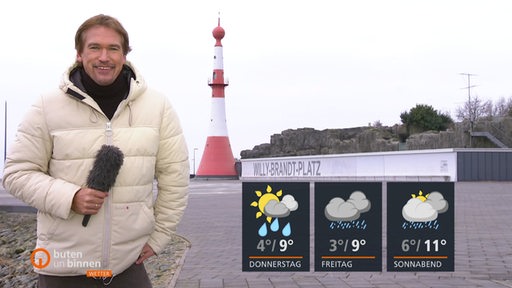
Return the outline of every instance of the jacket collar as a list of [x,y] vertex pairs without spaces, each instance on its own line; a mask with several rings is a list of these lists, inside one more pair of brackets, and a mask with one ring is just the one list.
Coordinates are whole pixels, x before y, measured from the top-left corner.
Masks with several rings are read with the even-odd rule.
[[[79,71],[80,67],[75,63],[64,73],[60,87],[60,89],[71,96],[76,98],[79,100],[83,100],[88,97],[90,97],[85,91]],[[122,73],[129,73],[130,77],[128,78],[132,85],[134,80],[139,86],[145,88],[145,83],[143,79],[138,71],[130,61],[126,61]],[[130,85],[130,90],[135,87]]]

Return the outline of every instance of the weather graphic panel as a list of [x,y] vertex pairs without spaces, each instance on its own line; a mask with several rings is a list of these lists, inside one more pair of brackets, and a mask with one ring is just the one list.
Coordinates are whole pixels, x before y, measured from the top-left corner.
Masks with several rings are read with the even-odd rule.
[[355,183],[345,182],[316,182],[315,188],[315,271],[382,271],[382,183],[366,182]]
[[243,182],[242,187],[242,245],[243,271],[309,271],[310,256],[310,205],[309,201],[310,189],[309,182],[274,183],[262,182]]
[[387,188],[387,271],[454,271],[454,182],[449,182],[389,182]]

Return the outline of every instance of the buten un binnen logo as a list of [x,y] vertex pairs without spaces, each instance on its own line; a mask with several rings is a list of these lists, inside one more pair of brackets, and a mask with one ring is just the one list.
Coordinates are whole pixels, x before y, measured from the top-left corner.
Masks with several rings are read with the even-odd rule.
[[[41,248],[37,248],[31,253],[30,260],[33,266],[38,269],[42,269],[46,267],[50,264],[50,258],[51,258],[50,254],[47,249]],[[36,255],[39,251],[38,257],[39,256],[36,260]],[[45,255],[42,257],[41,253]],[[43,260],[47,260],[44,263]]]
[[101,261],[91,261],[84,259],[83,253],[78,251],[62,251],[52,250],[52,255],[46,248],[37,248],[30,255],[31,264],[37,269],[42,269],[48,267],[52,261],[52,267],[56,269],[86,269],[86,277],[112,277],[112,270],[105,270],[101,269]]

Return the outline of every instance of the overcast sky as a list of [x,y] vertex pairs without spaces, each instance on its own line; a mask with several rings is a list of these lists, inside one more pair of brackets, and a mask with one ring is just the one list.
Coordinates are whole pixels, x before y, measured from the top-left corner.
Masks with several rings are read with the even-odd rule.
[[[459,73],[477,74],[471,80],[471,94],[487,101],[512,97],[512,5],[510,1],[472,0],[370,0],[294,1],[290,0],[230,1],[148,1],[93,0],[84,2],[47,0],[20,0],[1,3],[0,14],[0,101],[8,103],[7,144],[13,140],[16,127],[27,107],[42,93],[57,88],[62,74],[75,59],[74,34],[79,25],[90,16],[102,13],[117,17],[129,32],[132,51],[127,58],[139,69],[149,85],[167,95],[178,112],[188,143],[192,168],[194,155],[197,170],[207,137],[210,113],[211,89],[207,84],[212,73],[214,39],[211,32],[216,26],[219,11],[226,34],[223,40],[225,77],[230,81],[225,91],[228,132],[235,157],[239,159],[241,151],[270,141],[270,136],[284,130],[308,127],[319,129],[365,126],[376,121],[389,126],[400,123],[399,113],[409,110],[417,104],[427,104],[442,112],[450,113],[455,119],[455,109],[468,100],[467,78]],[[0,122],[4,125],[2,108]]]

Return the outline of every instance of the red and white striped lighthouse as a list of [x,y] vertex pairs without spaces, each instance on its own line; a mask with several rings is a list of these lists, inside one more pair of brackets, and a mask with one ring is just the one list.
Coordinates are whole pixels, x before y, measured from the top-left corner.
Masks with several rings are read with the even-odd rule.
[[225,99],[224,88],[229,84],[224,80],[223,61],[223,48],[220,40],[225,36],[225,31],[220,25],[220,16],[218,19],[218,26],[213,29],[212,33],[216,41],[214,48],[213,75],[208,84],[212,89],[211,115],[208,135],[205,147],[199,167],[195,177],[208,178],[220,178],[237,179],[238,175],[235,168],[235,161],[232,152],[228,134],[225,107]]

